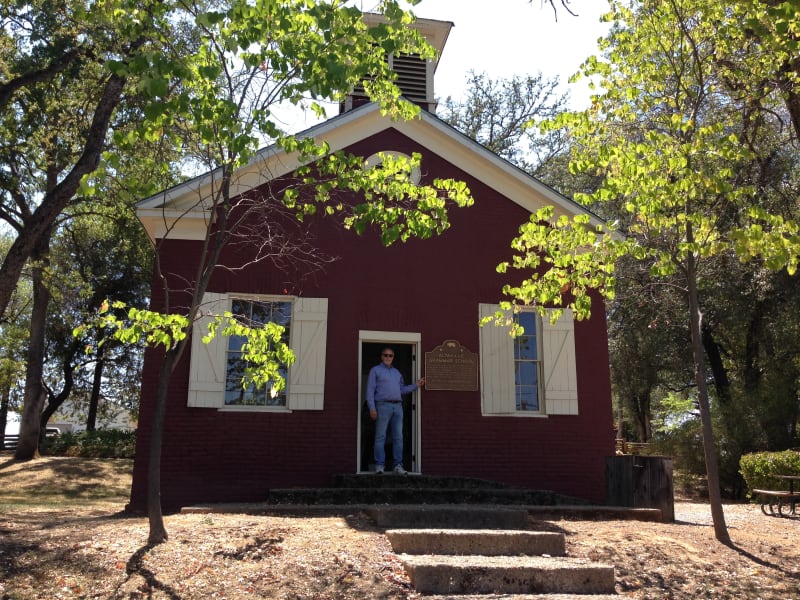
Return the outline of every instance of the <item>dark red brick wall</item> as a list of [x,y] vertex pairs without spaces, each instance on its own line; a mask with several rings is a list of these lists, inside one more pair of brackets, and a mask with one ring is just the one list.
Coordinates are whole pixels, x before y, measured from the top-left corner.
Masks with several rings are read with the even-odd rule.
[[[452,338],[477,353],[479,349],[478,304],[500,301],[502,285],[514,277],[496,274],[497,263],[510,258],[509,243],[529,215],[520,207],[395,131],[391,130],[352,149],[366,156],[379,150],[422,151],[424,176],[450,176],[467,182],[476,200],[474,207],[450,210],[452,227],[441,236],[383,247],[374,231],[360,237],[327,220],[310,224],[319,247],[340,258],[319,272],[299,280],[297,273],[285,273],[264,262],[235,272],[218,270],[209,289],[216,292],[288,293],[329,299],[325,403],[323,411],[299,411],[287,414],[222,412],[186,406],[189,359],[187,350],[171,380],[162,458],[162,504],[167,511],[189,503],[263,500],[270,488],[326,485],[333,474],[355,472],[357,465],[358,330],[421,332],[423,353]],[[575,327],[580,415],[540,418],[480,417],[480,394],[425,390],[421,397],[421,464],[423,473],[472,476],[565,493],[600,501],[604,500],[604,458],[614,452],[606,330],[602,304],[596,302],[594,318]],[[148,433],[160,362],[158,351],[146,353],[139,434],[131,506],[140,510],[145,507]],[[173,273],[173,281],[192,277],[197,242],[174,240],[165,243],[160,254],[165,271]],[[228,249],[223,259],[227,264],[243,263],[248,257],[241,247]],[[154,286],[153,307],[162,306],[164,294]]]

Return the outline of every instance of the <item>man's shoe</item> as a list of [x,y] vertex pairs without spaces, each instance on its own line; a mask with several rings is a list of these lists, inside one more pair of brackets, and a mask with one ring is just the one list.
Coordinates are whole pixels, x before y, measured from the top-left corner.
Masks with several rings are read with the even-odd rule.
[[383,474],[384,472],[384,468],[382,465],[378,465],[377,467],[376,465],[375,472],[377,474]]
[[396,465],[393,469],[393,473],[397,475],[407,475],[407,471],[404,469],[402,465]]

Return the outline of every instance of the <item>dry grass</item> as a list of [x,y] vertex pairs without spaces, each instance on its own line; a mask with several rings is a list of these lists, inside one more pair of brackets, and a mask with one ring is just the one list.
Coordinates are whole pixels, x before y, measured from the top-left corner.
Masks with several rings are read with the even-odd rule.
[[96,459],[72,457],[47,457],[36,460],[19,462],[13,461],[10,452],[3,452],[0,456],[0,510],[34,506],[55,507],[85,506],[87,502],[94,504],[107,503],[116,506],[127,502],[130,491],[133,461],[129,459]]
[[[152,599],[261,598],[306,599],[419,598],[382,532],[360,513],[320,518],[265,517],[239,514],[171,515],[166,518],[170,541],[157,546],[147,546],[147,520],[122,515],[130,479],[130,461],[48,458],[20,464],[0,459],[0,598],[11,600],[63,598]],[[569,555],[615,564],[618,595],[628,598],[755,598],[773,599],[800,598],[800,551],[796,542],[800,518],[782,519],[763,516],[757,506],[731,505],[725,508],[733,543],[730,547],[715,542],[707,505],[681,502],[676,505],[676,523],[665,524],[618,521],[552,521],[533,523],[538,528],[564,531]]]

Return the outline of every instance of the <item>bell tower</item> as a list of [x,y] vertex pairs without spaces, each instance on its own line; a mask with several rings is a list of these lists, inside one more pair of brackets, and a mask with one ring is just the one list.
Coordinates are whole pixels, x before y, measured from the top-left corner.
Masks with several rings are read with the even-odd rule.
[[[442,52],[450,31],[453,26],[453,22],[418,18],[411,26],[422,34],[436,50],[436,58],[427,61],[416,55],[400,55],[390,54],[387,58],[389,65],[398,75],[396,82],[405,99],[418,105],[424,110],[434,113],[436,108],[436,101],[434,91],[434,75]],[[362,86],[356,86],[340,105],[340,114],[369,102]],[[364,16],[365,23],[370,26],[375,26],[385,21],[382,15],[367,12]]]

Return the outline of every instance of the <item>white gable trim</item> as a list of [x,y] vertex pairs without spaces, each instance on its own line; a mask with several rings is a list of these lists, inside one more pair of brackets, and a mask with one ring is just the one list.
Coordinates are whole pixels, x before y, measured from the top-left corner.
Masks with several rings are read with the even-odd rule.
[[[547,205],[555,206],[555,218],[564,215],[588,214],[592,225],[602,224],[601,219],[469,138],[427,111],[421,111],[415,119],[393,121],[381,114],[378,105],[370,103],[331,119],[300,134],[299,137],[311,137],[328,143],[332,151],[341,150],[378,133],[393,128],[482,182],[530,212]],[[137,214],[153,240],[169,232],[170,237],[178,239],[197,239],[204,227],[206,213],[201,204],[203,199],[211,197],[222,171],[217,169],[146,199],[137,204]],[[231,194],[236,197],[270,180],[291,173],[302,165],[297,153],[286,154],[273,145],[259,151],[248,165],[238,170],[232,184]]]
[[[387,118],[381,117],[377,104],[371,103],[328,120],[296,135],[302,139],[313,137],[319,142],[324,141],[330,145],[332,151],[336,151],[386,128],[386,122],[392,122]],[[291,173],[303,164],[296,152],[287,154],[275,145],[270,145],[258,151],[247,165],[239,169],[232,184],[231,194],[235,196],[246,192],[271,179]],[[160,209],[164,207],[191,207],[200,199],[207,197],[221,177],[222,169],[218,168],[140,201],[137,205],[137,210]],[[365,119],[377,113],[378,119]],[[362,134],[357,136],[353,126]]]

